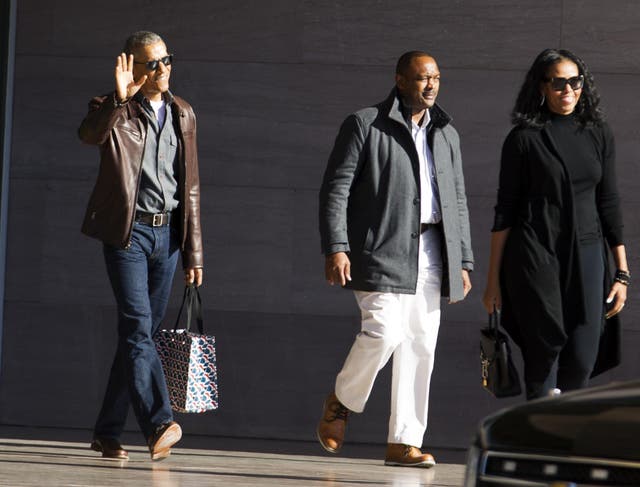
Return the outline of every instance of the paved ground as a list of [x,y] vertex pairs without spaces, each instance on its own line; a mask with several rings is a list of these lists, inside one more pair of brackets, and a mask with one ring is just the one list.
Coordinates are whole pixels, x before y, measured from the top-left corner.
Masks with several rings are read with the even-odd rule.
[[[128,462],[102,460],[98,454],[89,450],[87,441],[61,441],[49,439],[57,432],[26,430],[0,427],[0,485],[13,487],[28,486],[107,487],[122,486],[185,487],[215,486],[262,487],[388,486],[403,487],[437,486],[441,487],[462,486],[464,471],[463,463],[446,463],[447,457],[457,459],[463,457],[463,452],[440,452],[436,457],[440,464],[431,469],[413,469],[384,466],[380,458],[384,451],[382,446],[357,446],[345,447],[345,455],[337,457],[322,454],[314,444],[298,442],[272,442],[261,440],[216,439],[186,437],[174,451],[169,459],[161,462],[152,463],[144,446],[127,446],[131,456]],[[65,437],[86,436],[87,432],[66,432]]]

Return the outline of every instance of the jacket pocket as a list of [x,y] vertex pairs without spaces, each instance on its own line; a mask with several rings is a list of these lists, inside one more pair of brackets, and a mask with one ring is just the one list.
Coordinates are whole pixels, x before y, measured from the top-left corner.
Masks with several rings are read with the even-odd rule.
[[114,128],[121,138],[126,138],[133,139],[138,143],[142,138],[142,133],[137,129],[125,126],[118,126]]
[[373,249],[374,239],[374,233],[372,229],[368,227],[363,246],[363,251],[369,253],[371,253]]

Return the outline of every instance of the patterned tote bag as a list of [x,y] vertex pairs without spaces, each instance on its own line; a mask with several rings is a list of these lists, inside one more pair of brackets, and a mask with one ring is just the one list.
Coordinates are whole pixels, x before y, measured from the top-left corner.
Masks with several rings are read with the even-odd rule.
[[[171,406],[174,411],[185,413],[199,413],[218,408],[218,389],[216,359],[215,336],[205,334],[202,317],[202,303],[198,288],[194,285],[190,285],[185,288],[182,304],[173,330],[160,330],[154,338],[159,356],[162,363],[169,392]],[[185,329],[179,327],[185,307],[187,316]],[[197,333],[191,331],[192,320],[197,322]]]

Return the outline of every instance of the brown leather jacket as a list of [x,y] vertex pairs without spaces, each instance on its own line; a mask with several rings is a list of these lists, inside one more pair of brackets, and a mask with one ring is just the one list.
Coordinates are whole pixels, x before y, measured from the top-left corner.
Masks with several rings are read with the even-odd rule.
[[[83,233],[116,247],[125,248],[130,244],[142,167],[142,159],[147,129],[143,107],[134,99],[119,107],[113,94],[93,98],[89,104],[89,112],[81,124],[78,132],[81,140],[86,143],[99,146],[100,152],[100,167],[96,183],[87,208],[82,228]],[[174,96],[171,107],[176,126],[178,142],[180,203],[180,222],[182,261],[184,268],[203,267],[202,241],[200,221],[200,192],[198,162],[196,142],[196,119],[192,108],[185,100]]]

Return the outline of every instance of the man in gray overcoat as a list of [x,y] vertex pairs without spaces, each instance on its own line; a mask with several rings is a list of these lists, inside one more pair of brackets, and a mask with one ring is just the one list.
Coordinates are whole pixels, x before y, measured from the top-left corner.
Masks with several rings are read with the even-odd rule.
[[387,99],[378,105],[358,111],[344,121],[329,159],[320,193],[320,229],[327,281],[353,290],[362,315],[362,327],[337,378],[334,392],[327,397],[317,431],[318,440],[328,452],[337,453],[342,446],[348,413],[363,411],[378,373],[393,354],[392,392],[386,465],[431,467],[436,464],[433,456],[420,450],[427,425],[429,389],[440,319],[440,297],[445,296],[452,302],[463,300],[471,288],[469,273],[474,267],[458,133],[450,124],[451,118],[435,103],[440,83],[440,73],[435,59],[424,52],[412,51],[401,55],[396,68],[396,85]]

